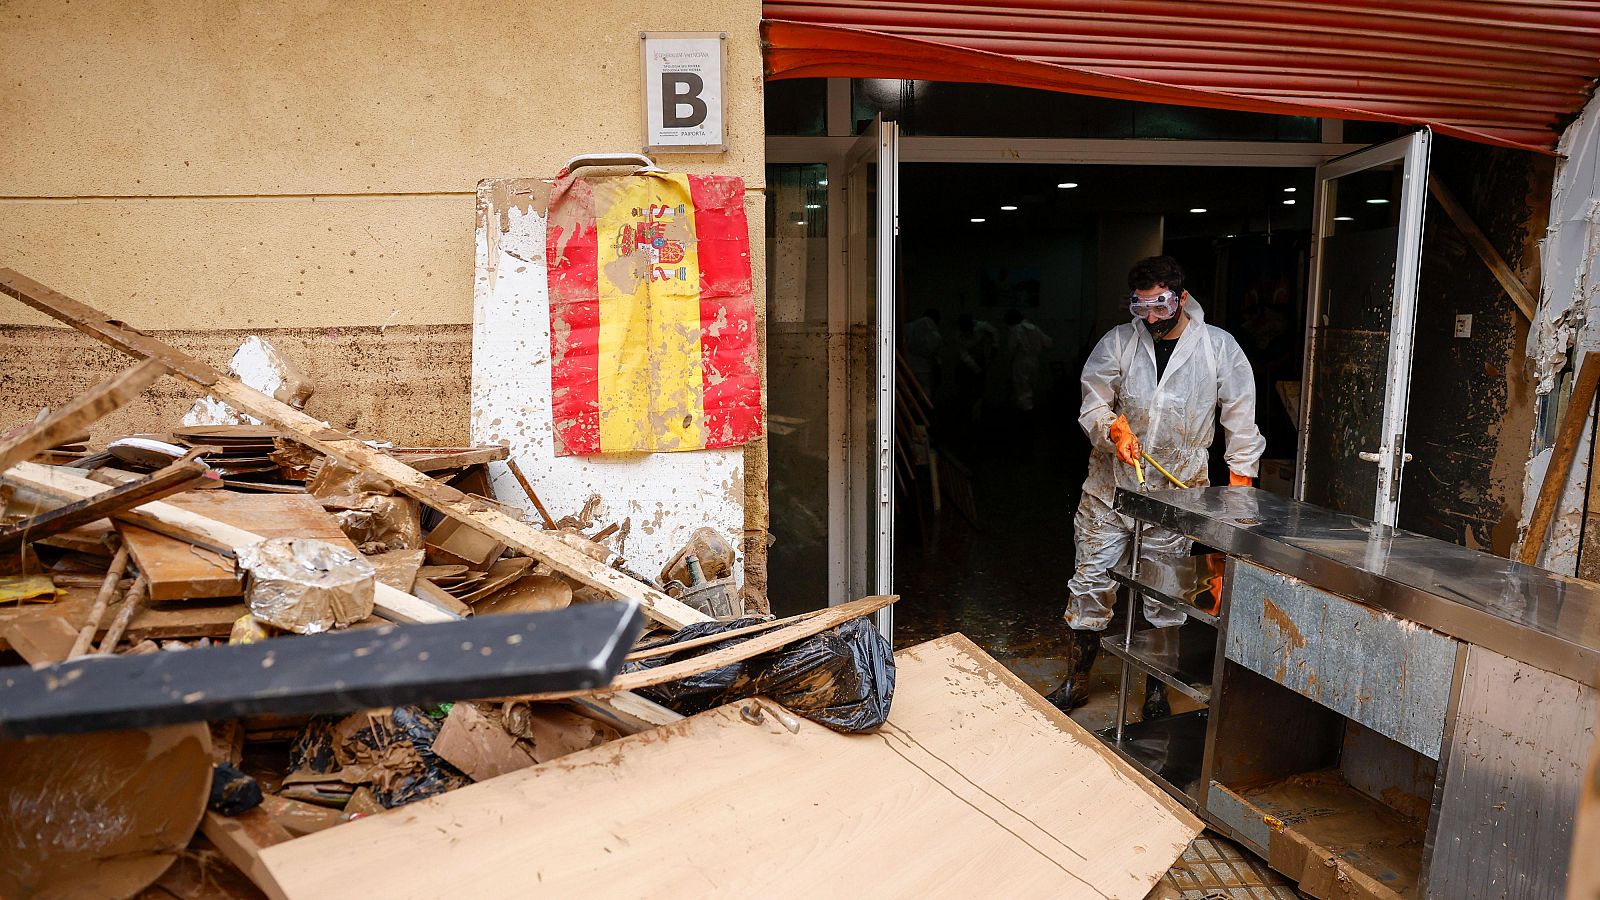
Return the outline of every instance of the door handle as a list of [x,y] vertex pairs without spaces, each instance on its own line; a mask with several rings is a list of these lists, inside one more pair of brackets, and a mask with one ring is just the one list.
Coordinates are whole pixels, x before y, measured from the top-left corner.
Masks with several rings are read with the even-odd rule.
[[[1358,456],[1361,460],[1372,463],[1377,463],[1381,461],[1380,452],[1358,452]],[[1413,461],[1414,457],[1410,452],[1403,454],[1403,462],[1406,463]]]

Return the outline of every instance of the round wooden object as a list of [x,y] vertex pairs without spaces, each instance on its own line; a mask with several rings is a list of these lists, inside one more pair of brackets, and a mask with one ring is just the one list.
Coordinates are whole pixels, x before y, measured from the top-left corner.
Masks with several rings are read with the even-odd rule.
[[199,723],[154,729],[114,731],[0,742],[0,885],[0,897],[65,898],[117,898],[135,895],[163,874],[191,840],[207,805],[212,769],[208,728]]

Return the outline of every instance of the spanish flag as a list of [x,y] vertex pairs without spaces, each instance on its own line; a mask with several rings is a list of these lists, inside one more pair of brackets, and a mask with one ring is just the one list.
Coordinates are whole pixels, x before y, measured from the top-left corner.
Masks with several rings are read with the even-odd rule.
[[561,178],[552,192],[547,222],[547,261],[550,299],[553,409],[556,455],[692,450],[736,446],[760,436],[762,420],[748,230],[741,178],[643,172],[625,176]]

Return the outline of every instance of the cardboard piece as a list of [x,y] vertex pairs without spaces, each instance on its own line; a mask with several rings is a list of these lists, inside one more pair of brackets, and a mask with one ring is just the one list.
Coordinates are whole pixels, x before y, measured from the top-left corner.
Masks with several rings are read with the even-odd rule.
[[533,765],[537,762],[529,748],[506,730],[497,718],[488,715],[473,703],[457,703],[452,708],[432,746],[433,752],[475,781],[482,781]]
[[424,552],[420,549],[393,551],[365,557],[367,562],[375,568],[377,581],[404,592],[410,593],[424,559]]
[[0,630],[0,637],[30,665],[43,665],[67,659],[77,638],[77,631],[64,619],[58,615],[13,623]]
[[428,561],[437,565],[463,564],[473,569],[485,569],[505,551],[506,543],[470,527],[455,519],[447,519],[425,537],[425,545]]
[[802,720],[795,730],[760,700],[741,702],[412,804],[402,814],[371,817],[265,850],[261,859],[289,898],[330,898],[354,884],[373,896],[521,897],[534,884],[542,894],[591,898],[657,896],[832,896],[864,890],[887,896],[1039,896],[1143,898],[1202,827],[1196,818],[966,639],[955,635],[900,652],[898,693],[888,725],[877,735],[842,735]]

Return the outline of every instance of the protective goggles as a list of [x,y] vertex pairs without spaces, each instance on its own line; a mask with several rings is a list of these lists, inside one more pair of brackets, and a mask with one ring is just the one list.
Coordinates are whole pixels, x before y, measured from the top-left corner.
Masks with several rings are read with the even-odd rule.
[[1129,295],[1129,311],[1134,318],[1146,318],[1154,314],[1160,319],[1170,318],[1178,311],[1180,303],[1179,294],[1171,290],[1167,290],[1153,297],[1143,299],[1135,292]]

